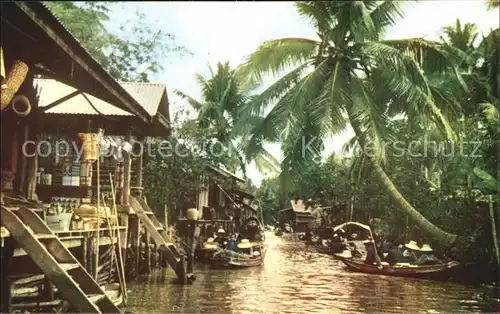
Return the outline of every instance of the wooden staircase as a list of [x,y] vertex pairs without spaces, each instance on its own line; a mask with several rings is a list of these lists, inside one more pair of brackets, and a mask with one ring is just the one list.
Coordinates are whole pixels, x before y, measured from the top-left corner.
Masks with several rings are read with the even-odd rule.
[[186,271],[184,259],[184,255],[180,253],[173,243],[168,237],[166,230],[158,220],[150,208],[144,200],[130,195],[129,201],[138,218],[144,225],[149,234],[153,239],[158,247],[163,250],[170,266],[173,268],[178,278],[185,282],[186,282]]
[[78,312],[91,313],[121,313],[120,309],[114,305],[97,283],[59,239],[36,213],[26,208],[8,208],[1,205],[1,225],[8,229],[13,238],[26,252],[48,278],[58,289],[62,295]]

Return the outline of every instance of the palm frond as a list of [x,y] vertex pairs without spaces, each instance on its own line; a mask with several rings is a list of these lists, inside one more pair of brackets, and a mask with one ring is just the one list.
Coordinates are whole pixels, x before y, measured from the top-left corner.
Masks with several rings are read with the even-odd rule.
[[260,45],[257,51],[248,56],[246,62],[242,65],[240,70],[244,74],[254,78],[250,81],[262,81],[262,74],[271,74],[276,75],[289,68],[303,63],[312,58],[321,42],[303,38],[285,38],[267,41]]
[[291,86],[297,84],[307,70],[310,64],[306,62],[306,63],[300,65],[289,72],[276,81],[266,89],[260,93],[256,95],[251,96],[249,100],[246,104],[246,106],[242,107],[242,111],[249,111],[255,114],[262,114],[266,106],[279,99],[288,92]]
[[203,106],[200,102],[188,95],[180,91],[175,89],[174,92],[174,94],[188,101],[188,102],[193,108],[197,110],[201,108]]

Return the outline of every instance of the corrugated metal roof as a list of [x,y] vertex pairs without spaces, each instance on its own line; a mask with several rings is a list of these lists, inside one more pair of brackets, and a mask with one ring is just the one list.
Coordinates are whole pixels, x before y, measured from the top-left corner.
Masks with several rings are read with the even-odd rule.
[[[81,94],[76,95],[68,100],[63,102],[48,110],[44,113],[51,114],[99,115],[132,116],[134,115],[89,94],[85,93],[85,94],[92,104]],[[73,87],[52,79],[34,79],[34,84],[39,96],[39,107],[41,108],[45,107],[77,90]]]
[[154,83],[128,82],[119,82],[122,87],[132,96],[137,100],[137,101],[152,117],[156,115],[160,106],[163,93],[166,92],[166,84]]
[[[50,28],[51,32],[56,34],[47,36],[54,40],[54,36],[61,38],[66,41],[68,39],[68,44],[77,51],[71,51],[79,56],[84,60],[75,59],[78,64],[83,67],[88,74],[94,77],[104,77],[105,83],[101,85],[106,89],[110,90],[111,94],[128,110],[135,113],[139,117],[145,121],[148,121],[150,117],[146,116],[147,112],[138,101],[119,84],[100,64],[87,50],[50,9],[46,4],[41,1],[27,1],[25,2],[12,2],[16,5],[26,14],[30,16],[33,20],[41,21],[41,24],[37,22],[38,26],[42,27],[45,32],[47,32],[46,28]],[[131,115],[129,112],[122,110],[127,115]],[[71,56],[67,49],[62,49]],[[89,66],[91,71],[85,68]],[[93,72],[94,70],[97,74]]]

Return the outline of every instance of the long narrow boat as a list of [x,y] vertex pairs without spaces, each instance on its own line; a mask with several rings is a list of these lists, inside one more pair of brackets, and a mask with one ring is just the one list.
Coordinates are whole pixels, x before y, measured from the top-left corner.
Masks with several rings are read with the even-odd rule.
[[221,251],[216,253],[213,259],[213,266],[217,268],[237,268],[254,267],[263,265],[267,250],[268,245],[267,245],[262,242],[254,242],[250,244],[248,252],[237,252],[225,249]]
[[444,278],[450,275],[452,270],[456,269],[459,265],[459,263],[455,261],[451,261],[446,263],[442,263],[431,265],[413,265],[406,263],[397,264],[393,266],[387,265],[384,262],[381,269],[374,265],[365,264],[363,260],[357,260],[337,255],[338,258],[346,265],[348,269],[369,274],[388,275],[392,276],[409,277],[432,279]]

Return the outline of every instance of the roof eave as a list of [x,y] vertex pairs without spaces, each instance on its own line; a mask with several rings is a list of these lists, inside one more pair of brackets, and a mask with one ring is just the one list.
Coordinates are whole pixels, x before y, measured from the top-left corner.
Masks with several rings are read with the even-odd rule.
[[[129,111],[137,116],[145,122],[151,122],[152,118],[142,106],[95,60],[45,6],[41,2],[37,1],[23,2],[25,1],[16,1],[15,4],[36,24],[66,53],[83,69],[122,103],[116,105],[121,107],[125,110]],[[38,12],[44,12],[43,15]]]

